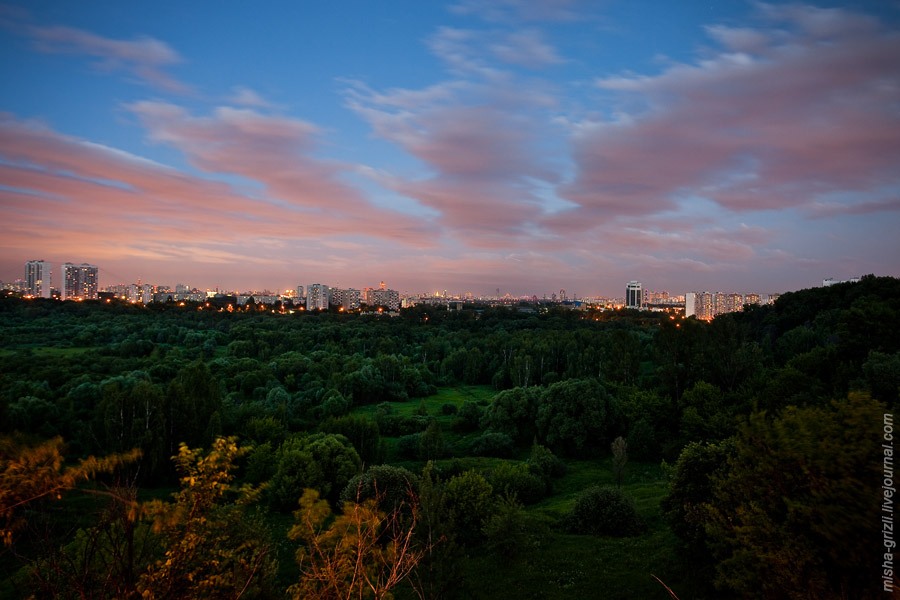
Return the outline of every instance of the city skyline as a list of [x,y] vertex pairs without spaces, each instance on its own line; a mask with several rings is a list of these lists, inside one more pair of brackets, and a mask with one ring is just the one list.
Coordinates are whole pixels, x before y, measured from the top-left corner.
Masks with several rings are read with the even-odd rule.
[[108,0],[89,4],[8,2],[0,7],[0,150],[0,281],[20,279],[26,262],[40,256],[55,267],[67,262],[99,265],[101,286],[137,280],[207,289],[286,289],[316,281],[347,288],[384,281],[399,291],[505,292],[517,296],[568,290],[569,295],[623,297],[627,281],[638,280],[648,289],[784,292],[867,274],[900,276],[900,63],[900,4],[879,2],[688,2],[667,13],[652,2],[580,2],[576,0],[456,0],[440,3],[399,2],[383,7],[359,0],[315,8],[281,1],[261,7],[165,2],[129,7]]
[[[636,308],[655,303],[684,302],[686,297],[695,293],[710,294],[710,290],[675,290],[673,294],[666,290],[644,286],[643,282],[632,280],[626,284],[624,297],[607,294],[578,295],[576,291],[571,293],[562,288],[557,292],[513,294],[496,289],[496,294],[475,293],[470,290],[425,289],[401,291],[390,289],[383,280],[377,285],[337,285],[314,283],[268,288],[206,288],[205,293],[237,294],[243,296],[262,295],[276,297],[307,297],[311,292],[316,297],[333,292],[340,294],[347,292],[356,293],[356,303],[361,294],[388,292],[398,297],[435,297],[480,299],[495,298],[536,298],[544,300],[567,301],[591,299],[622,300],[625,308]],[[98,291],[133,288],[145,294],[173,293],[189,295],[204,290],[183,281],[176,284],[136,280],[132,283],[119,282],[99,284],[100,267],[85,263],[78,265],[68,262],[62,264],[57,281],[51,279],[52,261],[30,260],[24,264],[24,277],[9,281],[0,280],[5,289],[23,291],[29,295],[49,297],[51,290],[57,292],[59,299],[95,299]],[[776,298],[785,292],[797,291],[800,287],[774,292],[764,293],[730,290],[727,295],[754,298],[748,303],[758,303],[761,298]],[[820,283],[823,287],[846,282],[859,282],[860,276],[845,280],[826,278]],[[726,294],[720,288],[714,294]]]

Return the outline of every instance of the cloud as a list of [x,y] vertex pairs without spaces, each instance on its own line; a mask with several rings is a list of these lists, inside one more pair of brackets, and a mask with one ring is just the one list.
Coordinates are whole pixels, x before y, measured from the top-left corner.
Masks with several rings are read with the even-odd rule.
[[891,58],[900,54],[900,35],[878,24],[876,20],[843,10],[759,5],[759,18],[765,24],[753,29],[711,26],[706,31],[721,48],[707,52],[694,63],[675,64],[656,76],[627,74],[599,79],[596,85],[617,103],[614,112],[624,112],[628,117],[582,123],[572,131],[573,155],[578,166],[578,176],[560,193],[579,206],[568,214],[558,215],[550,225],[563,232],[582,229],[597,221],[624,215],[651,215],[678,209],[678,198],[690,194],[700,195],[730,211],[751,212],[797,207],[813,203],[824,194],[840,192],[864,193],[900,183],[896,165],[900,163],[900,112],[900,63]]
[[237,86],[233,88],[233,94],[228,98],[228,102],[235,105],[253,108],[266,109],[274,108],[274,105],[272,104],[255,91],[249,88],[241,86]]
[[506,30],[482,30],[440,27],[427,41],[430,50],[448,65],[451,70],[466,75],[475,75],[488,80],[502,78],[509,75],[503,68],[513,66],[533,70],[539,70],[565,62],[554,47],[546,41],[543,34],[538,29]]
[[[439,212],[438,222],[454,236],[465,238],[467,243],[493,245],[513,242],[503,236],[520,236],[544,211],[536,182],[554,182],[560,179],[552,163],[539,153],[542,140],[540,125],[529,115],[535,108],[525,100],[513,98],[502,88],[469,82],[465,84],[451,83],[419,91],[403,90],[376,93],[368,88],[356,86],[347,91],[348,106],[368,122],[379,137],[395,144],[420,161],[426,170],[419,178],[379,172],[378,183]],[[410,103],[412,97],[423,101]]]
[[573,21],[581,17],[580,0],[462,0],[450,6],[450,11],[456,14],[468,16],[474,16],[488,21],[505,23],[513,20],[536,21]]
[[[214,117],[197,118],[172,105],[145,103],[132,108],[147,119],[157,138],[182,148],[210,178],[194,176],[121,151],[60,134],[47,127],[5,115],[0,120],[0,218],[9,225],[4,246],[21,250],[38,247],[51,256],[68,256],[72,247],[83,247],[89,239],[93,261],[147,258],[148,252],[158,261],[218,262],[243,256],[249,261],[285,259],[274,247],[281,243],[285,253],[302,252],[314,241],[351,235],[358,241],[400,248],[431,246],[433,233],[428,224],[407,215],[371,206],[353,189],[337,181],[339,167],[303,156],[314,128],[305,123],[264,116],[237,109],[220,109]],[[263,186],[263,194],[246,194],[212,176],[221,173],[252,178]]]
[[554,48],[544,41],[542,34],[538,30],[529,29],[508,34],[499,41],[489,46],[491,52],[500,60],[504,62],[534,69],[562,63],[562,59]]
[[265,197],[309,220],[315,231],[325,235],[339,234],[346,231],[416,244],[424,243],[429,227],[421,220],[404,213],[378,208],[356,189],[341,181],[341,175],[352,170],[352,166],[315,157],[319,129],[313,124],[289,117],[268,115],[252,109],[227,107],[216,108],[210,116],[193,116],[179,106],[161,102],[145,101],[132,104],[128,107],[146,127],[152,140],[172,146],[184,153],[193,166],[207,173],[236,175],[262,185]]
[[37,50],[48,53],[84,55],[97,59],[94,65],[100,69],[109,71],[124,70],[129,72],[140,80],[158,89],[174,93],[182,94],[190,92],[190,87],[166,73],[166,69],[182,62],[181,56],[166,43],[148,36],[140,36],[130,40],[122,40],[103,37],[80,29],[61,26],[30,26],[25,29]]

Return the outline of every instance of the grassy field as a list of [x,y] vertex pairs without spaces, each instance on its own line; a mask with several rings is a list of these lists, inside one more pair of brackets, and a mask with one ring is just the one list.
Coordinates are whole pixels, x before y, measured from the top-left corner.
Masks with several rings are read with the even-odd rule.
[[[686,587],[683,568],[677,561],[677,541],[660,514],[660,503],[667,493],[667,482],[658,464],[628,463],[621,488],[632,499],[646,527],[641,535],[625,538],[564,534],[559,525],[560,520],[571,511],[580,493],[592,485],[615,485],[610,457],[596,460],[567,461],[567,475],[555,481],[552,495],[525,509],[526,544],[516,556],[497,556],[484,549],[477,550],[463,561],[460,597],[476,599],[558,599],[587,598],[610,599],[671,599],[669,592],[652,577],[657,576],[683,598],[697,598],[695,591]],[[496,392],[489,386],[461,386],[441,389],[435,396],[390,404],[394,414],[409,416],[425,411],[440,423],[445,440],[451,448],[463,448],[468,438],[480,435],[481,431],[462,436],[451,429],[455,416],[442,414],[443,404],[461,405],[468,400],[487,404]],[[452,461],[457,468],[487,472],[504,459],[458,456],[438,462],[444,464]],[[396,460],[396,438],[386,437],[388,461],[419,472],[422,462]],[[376,406],[363,406],[354,410],[355,414],[375,417]],[[518,459],[528,458],[526,451]]]
[[[467,441],[478,436],[480,432],[462,435],[451,429],[456,416],[443,414],[442,407],[446,404],[451,404],[459,408],[467,401],[473,401],[480,404],[488,404],[496,392],[491,386],[458,386],[439,389],[437,393],[429,397],[412,399],[405,402],[387,402],[395,416],[412,416],[419,413],[423,410],[440,424],[444,439],[450,449],[463,447]],[[386,453],[386,462],[401,464],[415,470],[421,470],[421,464],[415,461],[407,462],[398,460],[397,451],[398,437],[383,436]],[[353,409],[352,414],[375,419],[377,405],[364,405]]]

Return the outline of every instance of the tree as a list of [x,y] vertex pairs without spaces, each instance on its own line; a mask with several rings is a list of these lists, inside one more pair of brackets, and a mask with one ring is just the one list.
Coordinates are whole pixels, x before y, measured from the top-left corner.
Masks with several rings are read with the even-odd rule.
[[346,436],[335,434],[317,433],[304,436],[297,436],[287,439],[277,452],[277,466],[269,488],[269,494],[274,506],[281,510],[290,510],[295,507],[305,488],[318,489],[324,498],[336,505],[340,494],[350,480],[361,471],[362,464],[357,452]]
[[537,424],[540,438],[546,445],[554,450],[571,456],[582,457],[596,452],[610,442],[610,435],[615,429],[620,418],[617,405],[600,382],[595,379],[565,380],[552,385],[543,392],[537,419]]
[[621,487],[625,468],[628,460],[627,449],[627,442],[623,437],[619,436],[611,443],[612,459],[612,464],[613,472],[617,487]]
[[426,460],[434,460],[443,457],[446,451],[446,446],[439,423],[434,419],[428,426],[419,439],[419,458]]
[[398,507],[387,513],[378,510],[379,501],[378,497],[360,502],[345,502],[342,513],[329,522],[332,512],[327,502],[320,499],[318,491],[306,489],[300,500],[300,509],[295,512],[295,524],[289,532],[289,539],[301,543],[295,555],[301,571],[300,580],[288,589],[289,596],[298,600],[312,598],[319,600],[360,599],[384,600],[390,597],[390,591],[406,579],[423,558],[426,550],[415,545],[414,532],[418,518],[418,507],[412,503],[408,516],[403,515],[402,507]]
[[619,489],[610,487],[592,486],[581,493],[577,499],[572,511],[564,520],[564,525],[567,530],[572,533],[596,535],[627,536],[635,535],[640,532],[643,527],[632,500]]
[[255,518],[249,507],[259,499],[261,490],[248,485],[237,487],[233,485],[235,461],[247,452],[247,448],[239,448],[235,438],[216,438],[208,454],[181,443],[175,462],[182,475],[180,491],[175,494],[175,503],[152,501],[145,508],[147,515],[153,519],[155,532],[161,536],[165,548],[164,557],[152,564],[138,581],[138,590],[145,599],[269,597],[273,594],[272,583],[276,567],[266,528],[261,519]]
[[846,598],[851,590],[854,598],[880,597],[880,520],[883,406],[863,394],[854,393],[828,407],[788,408],[775,419],[757,412],[741,427],[726,471],[713,478],[713,498],[709,504],[706,526],[719,562],[717,583],[741,594],[764,597],[837,599]]
[[[141,455],[139,450],[98,458],[91,456],[81,460],[75,466],[64,466],[63,440],[59,437],[34,445],[29,445],[22,438],[10,436],[0,436],[0,538],[6,546],[12,544],[14,532],[24,524],[19,514],[25,507],[43,499],[60,499],[63,492],[76,488],[79,483],[84,482],[102,473],[107,473],[137,460]],[[99,494],[104,492],[92,491]]]
[[482,425],[487,429],[507,435],[520,445],[529,444],[537,433],[535,424],[540,397],[541,389],[536,387],[526,388],[518,387],[508,390],[502,391],[494,397],[484,414]]
[[493,511],[495,500],[493,496],[493,488],[483,476],[474,471],[468,471],[450,479],[443,487],[443,506],[447,520],[453,528],[460,543],[467,545],[472,545],[480,541],[483,536],[483,526]]

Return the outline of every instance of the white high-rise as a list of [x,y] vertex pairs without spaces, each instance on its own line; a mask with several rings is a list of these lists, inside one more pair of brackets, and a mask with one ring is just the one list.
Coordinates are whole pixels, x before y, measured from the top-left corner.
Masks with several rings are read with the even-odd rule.
[[50,263],[42,260],[32,260],[25,263],[25,272],[26,292],[30,295],[37,297],[47,298],[51,298],[51,267]]
[[64,263],[62,266],[62,299],[79,299],[84,300],[97,299],[98,295],[98,266],[85,263],[78,265],[70,263]]
[[315,283],[307,285],[306,310],[327,310],[329,307],[329,287],[322,284]]
[[637,281],[632,281],[627,284],[626,293],[626,302],[625,304],[626,308],[630,308],[639,309],[643,307],[643,295],[642,284]]

